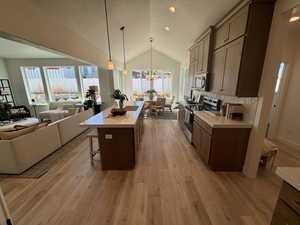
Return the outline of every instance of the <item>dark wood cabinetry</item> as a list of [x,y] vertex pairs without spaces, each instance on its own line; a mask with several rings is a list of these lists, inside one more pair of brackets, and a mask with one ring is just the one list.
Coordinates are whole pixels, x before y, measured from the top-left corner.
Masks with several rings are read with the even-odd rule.
[[134,127],[130,127],[102,128],[98,128],[98,137],[100,145],[101,151],[101,165],[103,170],[130,170],[135,168],[137,157],[137,153],[139,149],[144,130],[144,115],[143,110],[141,110],[136,123]]
[[284,224],[293,225],[299,225],[300,223],[300,192],[288,184],[284,182],[280,193],[279,199],[276,206],[272,220],[272,221],[271,225],[280,225]]
[[195,42],[195,43],[190,49],[190,54],[189,75],[189,80],[190,88],[198,88],[194,85],[196,85],[195,79],[197,79],[197,75],[204,74],[208,74],[210,71],[211,65],[211,61],[213,45],[213,29],[211,26],[207,31],[202,34]]
[[221,22],[216,26],[214,50],[212,64],[212,75],[210,81],[210,91],[226,95],[242,97],[257,97],[262,72],[266,49],[274,7],[274,1],[265,1],[253,0],[244,5],[237,8]]
[[241,171],[243,167],[245,156],[247,149],[249,136],[251,128],[213,128],[209,126],[206,122],[202,121],[199,117],[195,116],[194,120],[193,129],[192,142],[196,150],[205,163],[214,171]]

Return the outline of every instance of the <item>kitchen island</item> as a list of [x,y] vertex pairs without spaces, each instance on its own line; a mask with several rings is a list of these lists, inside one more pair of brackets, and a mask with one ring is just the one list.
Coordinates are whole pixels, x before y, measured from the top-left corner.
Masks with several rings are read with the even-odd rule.
[[143,113],[144,101],[127,102],[125,109],[127,111],[125,115],[119,116],[111,116],[110,112],[113,106],[81,123],[80,126],[97,129],[98,134],[99,146],[101,157],[101,165],[103,170],[129,170],[134,169],[136,162],[137,154],[143,131],[143,123],[144,115]]

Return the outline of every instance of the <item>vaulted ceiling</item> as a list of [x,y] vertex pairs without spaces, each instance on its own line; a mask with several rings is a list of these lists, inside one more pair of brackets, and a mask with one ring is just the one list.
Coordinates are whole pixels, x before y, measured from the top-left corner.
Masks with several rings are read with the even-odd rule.
[[[127,58],[128,60],[140,54],[149,48],[149,36],[154,37],[154,48],[174,59],[180,62],[185,63],[187,59],[187,50],[195,39],[210,25],[214,24],[228,12],[240,0],[108,0],[111,33],[112,51],[112,58],[122,63],[122,43],[120,27],[126,25],[126,40]],[[29,0],[34,2],[35,6],[49,10],[57,21],[61,21],[76,32],[103,51],[103,54],[107,55],[107,40],[105,27],[104,0]],[[176,7],[176,13],[170,13],[168,9],[171,5]],[[165,26],[170,26],[170,32],[164,29]]]

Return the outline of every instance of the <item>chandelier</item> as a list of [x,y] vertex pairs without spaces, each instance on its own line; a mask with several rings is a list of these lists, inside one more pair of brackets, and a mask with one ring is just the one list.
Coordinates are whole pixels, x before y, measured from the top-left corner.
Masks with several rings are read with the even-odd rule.
[[157,78],[158,77],[153,70],[153,49],[152,42],[153,44],[153,39],[154,38],[150,37],[150,73],[146,74],[146,78],[152,80]]

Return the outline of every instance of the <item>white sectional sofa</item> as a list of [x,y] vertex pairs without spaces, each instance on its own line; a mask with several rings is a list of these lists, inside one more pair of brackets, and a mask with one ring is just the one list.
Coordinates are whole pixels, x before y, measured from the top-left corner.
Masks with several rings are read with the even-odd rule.
[[75,137],[82,133],[86,128],[79,127],[79,123],[91,117],[93,113],[92,110],[86,110],[88,111],[81,112],[68,117],[50,124],[47,126],[36,130],[28,134],[15,138],[11,140],[0,140],[0,174],[19,174],[23,172],[31,167],[47,156],[52,153]]

